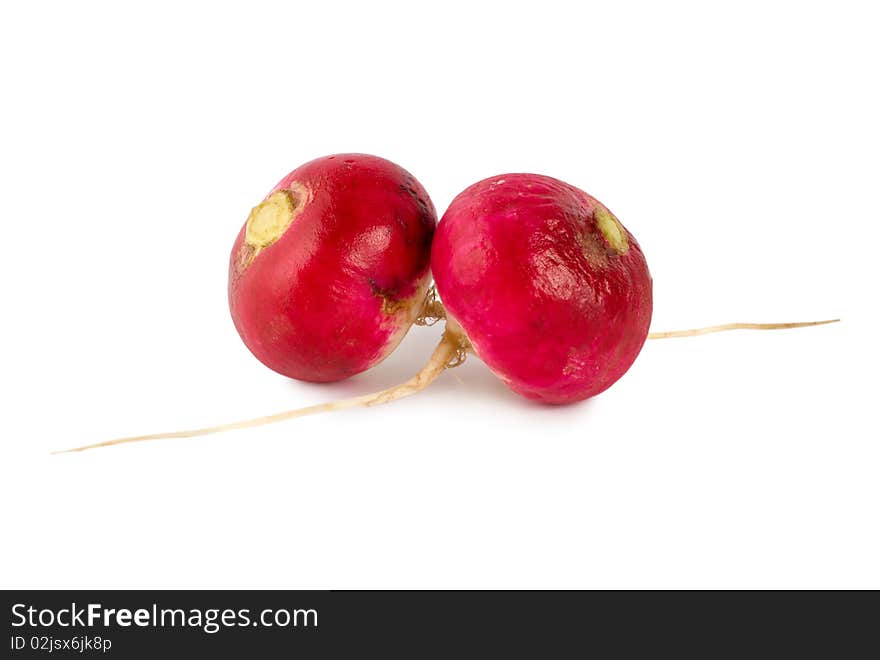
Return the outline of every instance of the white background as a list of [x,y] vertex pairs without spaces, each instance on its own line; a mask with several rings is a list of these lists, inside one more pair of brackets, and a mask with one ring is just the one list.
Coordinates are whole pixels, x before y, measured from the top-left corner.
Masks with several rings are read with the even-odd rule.
[[[880,167],[877,18],[870,3],[699,3],[449,2],[438,3],[238,3],[7,3],[0,9],[0,222],[2,226],[2,395],[0,587],[410,588],[880,587],[877,259]],[[787,332],[739,333],[649,343],[627,376],[596,400],[563,408],[538,407],[515,396],[474,357],[420,395],[386,407],[319,416],[252,431],[53,457],[48,450],[117,436],[224,422],[378,389],[406,379],[427,357],[441,329],[415,329],[386,363],[345,383],[321,387],[287,380],[262,367],[242,345],[227,314],[227,253],[248,212],[287,171],[314,157],[341,151],[370,152],[395,160],[421,179],[441,213],[456,193],[479,178],[510,171],[535,171],[567,180],[603,200],[639,239],[654,275],[656,331],[735,321],[844,319],[839,325]]]

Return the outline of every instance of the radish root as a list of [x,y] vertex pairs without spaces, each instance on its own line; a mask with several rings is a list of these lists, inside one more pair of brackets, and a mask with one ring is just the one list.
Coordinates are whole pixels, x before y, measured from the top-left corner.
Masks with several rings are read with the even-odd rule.
[[446,312],[444,306],[439,300],[437,295],[435,286],[433,285],[428,288],[422,309],[419,315],[413,323],[418,326],[432,326],[441,320],[446,319]]
[[[444,371],[457,366],[464,362],[467,352],[472,350],[469,342],[457,324],[448,319],[442,304],[437,298],[435,289],[431,287],[427,294],[423,310],[415,324],[420,325],[431,325],[443,319],[447,319],[447,326],[440,341],[430,359],[420,371],[406,382],[381,391],[357,397],[290,410],[267,416],[199,429],[125,437],[53,452],[57,454],[76,452],[102,447],[157,440],[194,437],[240,429],[251,428],[311,415],[358,407],[369,407],[392,402],[415,394],[425,389]],[[658,339],[688,337],[738,329],[761,330],[788,329],[821,325],[839,322],[840,318],[820,321],[785,323],[733,323],[683,330],[650,333],[647,339]]]
[[322,413],[357,407],[368,407],[389,403],[420,392],[433,382],[444,370],[457,366],[464,361],[466,340],[460,335],[447,329],[426,365],[414,376],[402,384],[377,392],[357,397],[295,409],[267,416],[205,428],[181,431],[119,438],[69,449],[50,452],[56,454],[78,452],[90,449],[132,443],[166,439],[195,437],[239,429],[256,427],[296,418]]
[[690,337],[719,332],[744,329],[753,330],[769,330],[786,329],[815,326],[839,322],[841,319],[831,319],[831,320],[785,323],[734,323],[684,330],[657,332],[649,333],[648,339],[662,339],[671,338]]

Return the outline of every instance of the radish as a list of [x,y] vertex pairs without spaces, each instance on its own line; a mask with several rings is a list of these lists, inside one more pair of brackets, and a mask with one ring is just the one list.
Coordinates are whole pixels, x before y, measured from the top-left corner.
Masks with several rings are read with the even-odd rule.
[[[636,240],[607,207],[578,188],[543,175],[507,173],[477,182],[456,197],[439,223],[430,257],[436,285],[425,293],[427,262],[421,258],[433,231],[433,207],[421,187],[403,171],[380,159],[364,156],[336,157],[352,167],[341,171],[332,158],[310,162],[287,176],[254,212],[236,242],[231,263],[230,301],[238,329],[255,355],[276,371],[307,380],[331,380],[362,371],[387,356],[413,322],[426,326],[445,318],[445,331],[427,364],[411,380],[380,392],[213,427],[116,439],[64,451],[159,439],[190,437],[255,426],[323,412],[387,403],[423,390],[446,369],[459,365],[469,352],[478,355],[514,392],[541,402],[560,405],[585,399],[606,390],[629,369],[647,339],[685,337],[736,329],[782,329],[834,323],[839,319],[796,323],[736,323],[679,331],[648,333],[652,311],[652,282],[644,256]],[[345,336],[362,338],[364,346],[351,346],[333,336],[339,330],[330,320],[364,327],[344,328]],[[364,244],[356,238],[368,226],[387,239]],[[407,196],[394,195],[388,186],[402,176]],[[309,305],[299,310],[286,295],[293,290]],[[344,307],[347,314],[337,314],[325,305],[327,297]],[[357,205],[367,204],[382,217],[374,219]],[[326,293],[321,275],[340,288]],[[378,280],[375,275],[394,272],[400,279]],[[296,336],[301,330],[310,343],[298,346]],[[401,228],[395,230],[389,208],[394,208]],[[335,233],[319,231],[329,217]],[[328,317],[315,320],[308,317],[318,309]],[[341,264],[353,272],[334,273]],[[393,290],[392,304],[384,297]],[[402,300],[406,311],[397,315]]]
[[229,271],[229,304],[234,324],[247,347],[263,364],[286,376],[304,381],[323,382],[340,380],[366,370],[384,359],[398,344],[422,309],[429,282],[430,245],[436,224],[436,211],[426,191],[407,171],[382,158],[360,154],[341,154],[313,160],[292,171],[252,210],[232,249]]
[[608,209],[585,192],[551,177],[526,174],[507,174],[479,181],[457,196],[444,215],[433,245],[432,264],[436,286],[453,326],[460,325],[472,350],[514,391],[541,402],[559,404],[581,400],[604,391],[630,368],[647,337],[652,313],[652,280],[639,244]]

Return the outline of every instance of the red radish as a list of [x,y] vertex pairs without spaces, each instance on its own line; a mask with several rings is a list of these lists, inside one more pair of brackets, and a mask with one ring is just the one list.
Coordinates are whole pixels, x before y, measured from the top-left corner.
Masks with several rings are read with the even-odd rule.
[[245,344],[264,365],[291,378],[320,382],[340,380],[366,370],[384,359],[398,344],[420,312],[430,280],[429,267],[431,241],[436,225],[436,211],[425,189],[406,170],[382,158],[360,154],[340,154],[309,161],[284,177],[261,203],[252,210],[232,249],[229,273],[229,305],[234,323]]
[[602,392],[622,376],[634,362],[648,334],[652,311],[652,282],[644,256],[636,240],[604,205],[580,189],[550,177],[530,174],[505,174],[480,181],[459,194],[443,216],[432,249],[432,265],[436,287],[451,320],[459,323],[475,353],[516,392],[541,402],[558,404],[581,400]]
[[[648,333],[652,309],[652,285],[645,259],[634,237],[605,206],[578,188],[549,177],[530,174],[499,175],[473,185],[457,196],[439,224],[430,258],[437,285],[449,314],[431,290],[425,295],[427,260],[423,258],[434,227],[434,210],[424,190],[407,174],[386,161],[366,156],[338,156],[310,162],[284,179],[248,220],[254,239],[249,241],[247,224],[233,250],[230,293],[233,315],[246,343],[262,361],[282,373],[309,380],[331,380],[365,370],[390,352],[413,321],[422,324],[446,318],[446,331],[427,364],[407,382],[376,393],[207,428],[120,438],[64,451],[73,451],[148,440],[199,436],[352,407],[383,404],[421,391],[446,369],[457,365],[473,351],[516,392],[543,402],[557,404],[585,399],[606,390],[628,370],[647,339],[685,337],[736,329],[782,329],[833,323],[837,320],[796,323],[736,323],[688,330]],[[344,307],[346,314],[327,307],[328,299]],[[339,335],[365,342],[363,346],[339,340]],[[308,303],[299,308],[291,292]],[[400,314],[390,299],[406,307]],[[338,160],[352,167],[340,172]],[[397,276],[378,280],[376,273]],[[323,318],[309,318],[318,310]],[[345,327],[350,320],[360,328]]]

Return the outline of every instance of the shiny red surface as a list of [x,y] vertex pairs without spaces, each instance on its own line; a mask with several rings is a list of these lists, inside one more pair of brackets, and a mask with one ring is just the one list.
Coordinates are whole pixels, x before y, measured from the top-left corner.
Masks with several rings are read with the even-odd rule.
[[436,211],[424,188],[406,171],[385,159],[361,154],[339,154],[307,162],[283,178],[268,194],[300,184],[307,192],[307,200],[284,234],[273,244],[261,250],[249,264],[244,226],[235,242],[230,259],[229,300],[231,313],[239,334],[256,357],[273,370],[296,379],[321,382],[339,380],[361,372],[383,359],[398,344],[418,312],[429,281],[430,246],[436,223]]
[[433,244],[432,268],[438,292],[448,311],[462,326],[480,358],[516,392],[542,402],[558,404],[581,400],[602,392],[620,378],[634,362],[647,336],[652,312],[652,283],[645,259],[634,237],[627,232],[629,247],[625,254],[616,253],[598,229],[593,213],[602,204],[576,187],[549,177],[527,174],[499,175],[474,184],[457,196],[441,220]]

